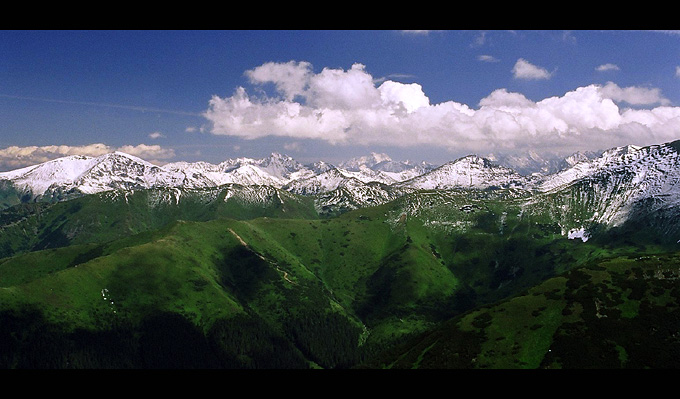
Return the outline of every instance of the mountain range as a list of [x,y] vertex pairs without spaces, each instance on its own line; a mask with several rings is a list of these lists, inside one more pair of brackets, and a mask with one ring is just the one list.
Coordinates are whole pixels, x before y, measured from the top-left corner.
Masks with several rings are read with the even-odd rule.
[[305,165],[279,153],[262,159],[236,158],[217,164],[180,162],[158,166],[121,152],[95,157],[71,156],[0,174],[0,366],[7,368],[572,368],[678,368],[680,291],[676,285],[680,274],[680,140],[646,147],[621,146],[595,154],[574,154],[555,171],[525,173],[485,157],[470,155],[439,165],[392,161],[387,155],[375,153],[335,165],[320,162]]
[[[614,226],[623,222],[643,203],[664,210],[675,207],[680,200],[678,161],[679,140],[671,143],[641,147],[631,145],[613,148],[599,153],[577,153],[552,164],[562,167],[551,173],[520,173],[491,159],[470,155],[437,166],[427,163],[396,162],[385,154],[372,153],[368,156],[355,158],[335,166],[321,161],[305,165],[288,156],[275,153],[263,159],[241,158],[229,159],[217,165],[204,162],[178,162],[157,166],[132,155],[116,152],[97,157],[69,156],[16,170],[0,173],[0,197],[5,207],[23,202],[38,201],[58,201],[85,195],[120,190],[127,192],[150,189],[176,189],[180,196],[183,190],[214,190],[228,185],[240,187],[271,187],[297,195],[313,198],[317,212],[330,214],[388,202],[407,194],[423,190],[473,189],[478,190],[514,190],[517,194],[529,197],[527,204],[544,195],[571,189],[571,195],[588,196],[593,213],[587,218],[590,222]],[[530,155],[534,162],[539,162],[536,154]],[[518,160],[505,158],[506,164]],[[545,167],[547,160],[539,163]]]

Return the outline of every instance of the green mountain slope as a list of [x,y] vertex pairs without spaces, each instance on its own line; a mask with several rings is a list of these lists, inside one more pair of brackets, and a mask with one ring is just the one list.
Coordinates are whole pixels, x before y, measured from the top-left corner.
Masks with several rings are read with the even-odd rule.
[[[6,259],[0,266],[0,306],[2,310],[2,340],[7,346],[3,355],[4,367],[266,367],[306,367],[311,364],[329,368],[357,362],[362,325],[327,296],[318,279],[297,262],[287,263],[284,255],[274,260],[268,257],[278,250],[273,246],[268,254],[255,250],[264,242],[254,238],[254,245],[246,244],[243,237],[257,237],[259,233],[244,223],[228,219],[201,223],[177,222],[155,236],[143,235],[97,247],[87,245],[42,251]],[[195,346],[196,351],[187,364],[171,359],[179,342],[176,334],[187,334],[187,341],[181,345]],[[328,337],[326,328],[335,328],[336,347],[323,344]],[[49,345],[54,348],[41,356],[38,351]],[[40,261],[40,256],[51,259],[50,265]],[[100,255],[88,260],[86,255],[94,252]],[[350,347],[346,352],[337,352],[344,346]],[[84,263],[76,262],[80,255]]]
[[680,296],[678,281],[680,277],[680,253],[667,253],[640,257],[618,257],[575,269],[546,281],[513,298],[479,308],[453,319],[384,355],[380,359],[363,367],[410,368],[631,368],[675,368],[679,366],[680,341],[678,337]]
[[[569,340],[585,328],[600,331],[579,315],[596,296],[608,310],[616,308],[632,322],[655,303],[646,293],[670,288],[627,286],[622,276],[652,272],[643,259],[628,271],[622,266],[628,258],[676,250],[677,244],[660,241],[654,228],[639,223],[593,232],[589,240],[568,239],[550,212],[526,206],[527,193],[514,190],[456,190],[415,192],[386,204],[347,212],[332,218],[318,219],[309,201],[273,190],[253,192],[264,202],[239,201],[234,191],[225,190],[210,196],[154,190],[137,192],[126,197],[90,196],[55,204],[23,204],[3,214],[3,246],[11,255],[0,260],[0,334],[2,367],[91,368],[187,368],[343,368],[363,364],[375,367],[583,367],[577,359],[547,356],[553,345],[577,345]],[[622,358],[632,359],[634,335],[627,335],[614,346]],[[673,310],[675,290],[657,295]],[[626,363],[597,363],[609,368],[643,364],[629,359]],[[591,342],[602,343],[604,334],[598,331]],[[662,258],[676,266],[675,254]],[[641,329],[658,322],[644,319]],[[596,273],[599,285],[590,287]],[[634,327],[619,331],[635,334]]]
[[155,189],[130,192],[112,191],[80,197],[68,201],[53,203],[40,202],[19,204],[0,211],[0,258],[24,252],[84,243],[101,243],[146,231],[157,229],[177,220],[205,221],[225,217],[235,219],[249,219],[259,217],[318,218],[311,199],[266,186],[241,186],[233,184],[213,189],[197,190]]

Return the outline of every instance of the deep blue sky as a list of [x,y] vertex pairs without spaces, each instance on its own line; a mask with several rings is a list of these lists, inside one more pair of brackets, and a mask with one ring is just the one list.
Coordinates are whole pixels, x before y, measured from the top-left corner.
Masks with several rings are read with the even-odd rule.
[[[581,87],[614,83],[620,88],[654,89],[663,102],[632,105],[616,100],[621,110],[628,108],[680,107],[680,33],[673,31],[431,31],[423,34],[396,31],[70,31],[0,31],[0,148],[55,145],[82,146],[100,142],[115,149],[127,145],[157,145],[174,153],[163,161],[204,160],[215,163],[234,156],[262,157],[276,150],[304,161],[324,159],[332,162],[381,150],[396,159],[426,160],[440,163],[466,154],[468,148],[436,145],[432,140],[420,140],[418,145],[391,145],[390,140],[376,140],[369,144],[354,141],[333,145],[324,140],[288,135],[247,140],[227,134],[211,134],[210,121],[203,116],[213,95],[228,99],[242,86],[251,98],[278,98],[273,84],[254,84],[244,73],[266,63],[309,62],[314,75],[326,68],[347,71],[358,62],[379,86],[384,80],[419,84],[430,105],[453,101],[478,110],[480,101],[498,89],[520,94],[533,102],[564,95]],[[527,79],[513,75],[513,68],[520,59],[550,74],[543,79]],[[617,66],[606,70],[596,70],[606,63]],[[672,118],[667,124],[680,123]],[[158,138],[148,136],[156,131]]]

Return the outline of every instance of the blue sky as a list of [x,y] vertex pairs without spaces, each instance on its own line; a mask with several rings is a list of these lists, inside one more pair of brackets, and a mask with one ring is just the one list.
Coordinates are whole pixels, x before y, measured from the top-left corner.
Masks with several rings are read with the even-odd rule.
[[442,163],[467,154],[527,152],[566,153],[630,144],[645,145],[680,139],[680,31],[401,31],[397,30],[209,31],[0,31],[0,171],[69,154],[96,155],[107,150],[124,150],[158,163],[202,160],[215,163],[237,156],[262,157],[276,150],[305,162],[320,160],[336,162],[373,151],[385,152],[394,159]]

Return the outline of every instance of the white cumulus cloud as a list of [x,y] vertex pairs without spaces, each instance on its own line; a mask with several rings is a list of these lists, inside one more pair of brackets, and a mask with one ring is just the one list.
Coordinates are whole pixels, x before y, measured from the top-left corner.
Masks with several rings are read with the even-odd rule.
[[514,77],[518,79],[536,80],[543,79],[549,79],[552,74],[545,69],[541,67],[532,64],[526,60],[520,57],[516,62],[512,70]]
[[[294,139],[318,139],[334,144],[411,146],[416,145],[430,145],[468,153],[488,153],[494,150],[530,149],[561,152],[602,149],[625,144],[645,145],[673,140],[680,136],[680,108],[672,107],[656,88],[620,87],[613,83],[580,87],[561,95],[533,101],[520,94],[499,88],[481,100],[476,109],[455,100],[432,104],[420,85],[373,79],[363,64],[355,64],[347,70],[326,68],[316,74],[307,63],[280,64],[282,68],[302,68],[306,73],[282,74],[278,72],[259,77],[256,81],[274,83],[279,97],[252,96],[241,86],[229,97],[213,96],[204,115],[209,121],[209,131],[213,134],[253,139],[270,136],[279,136]],[[627,109],[622,104],[660,106],[652,109]],[[268,65],[268,71],[278,71],[274,65]]]
[[419,108],[429,106],[429,99],[422,90],[422,86],[416,83],[408,84],[404,84],[388,80],[387,80],[378,87],[382,103],[386,105],[391,105],[396,107],[403,106],[406,112],[413,112]]
[[666,105],[670,104],[670,101],[662,96],[659,88],[630,87],[622,88],[612,82],[609,82],[600,89],[603,95],[615,101],[621,102],[625,102],[632,105],[646,105],[657,104]]
[[308,84],[311,73],[311,64],[307,62],[299,62],[291,61],[286,63],[279,63],[269,62],[262,65],[251,70],[246,71],[245,75],[249,78],[251,82],[256,84],[273,83],[278,91],[286,98],[292,100],[297,95],[302,93]]

